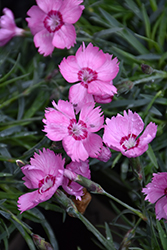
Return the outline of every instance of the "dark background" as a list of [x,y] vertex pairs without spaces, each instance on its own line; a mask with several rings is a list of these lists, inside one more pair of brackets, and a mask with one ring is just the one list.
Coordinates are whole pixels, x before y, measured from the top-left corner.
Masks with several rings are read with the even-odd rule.
[[0,15],[2,15],[2,12],[3,8],[7,7],[7,8],[11,9],[14,14],[15,18],[23,18],[23,19],[28,15],[26,14],[28,10],[29,10],[31,6],[36,4],[35,0],[0,0]]

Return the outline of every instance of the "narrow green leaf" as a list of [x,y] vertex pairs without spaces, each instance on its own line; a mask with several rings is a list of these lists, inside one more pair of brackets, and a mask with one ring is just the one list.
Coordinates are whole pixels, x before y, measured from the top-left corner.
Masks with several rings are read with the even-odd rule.
[[125,0],[126,4],[127,2],[127,6],[137,17],[138,15],[138,19],[139,17],[141,21],[142,19],[142,15],[140,10],[136,4],[133,0]]
[[113,169],[121,157],[122,155],[120,152],[114,160],[112,164],[112,167]]
[[121,100],[120,102],[120,100],[112,102],[109,105],[108,103],[108,108],[114,108],[123,107],[127,109],[128,108],[138,107],[142,106],[141,107],[149,103],[149,100],[145,99],[134,100],[133,98],[133,100],[131,99],[127,100]]
[[133,63],[137,63],[137,64],[141,63],[139,59],[135,59],[137,58],[133,55],[115,46],[112,46],[111,49],[110,49],[113,54],[117,55],[117,57],[121,60],[125,61],[127,64],[132,65]]
[[[9,177],[13,175],[9,173],[0,173],[0,177]],[[1,181],[0,180],[0,182],[1,182]]]
[[25,101],[24,97],[20,97],[18,100],[18,111],[17,120],[20,120],[22,117],[24,113],[25,105]]
[[4,127],[12,127],[16,125],[20,125],[24,126],[29,124],[30,123],[35,122],[41,120],[42,120],[43,116],[38,116],[40,117],[27,118],[29,119],[15,120],[11,121],[2,123],[0,125],[0,129],[3,130],[6,128]]
[[116,19],[107,12],[101,8],[99,8],[100,11],[103,16],[108,22],[111,26],[120,27],[121,25]]
[[40,203],[39,206],[42,207],[46,210],[50,210],[51,211],[63,213],[64,211],[64,209],[59,206],[58,205],[47,202],[42,202],[44,203]]
[[[8,73],[1,78],[0,79],[0,83],[5,81],[15,70],[19,62],[21,55],[19,54],[16,61],[14,65]],[[0,85],[1,87],[1,83]]]
[[161,22],[162,17],[162,13],[157,19],[152,29],[151,35],[151,39],[153,40],[157,40],[155,38],[156,33],[158,32],[158,28]]
[[42,106],[46,99],[46,92],[42,91],[40,91],[32,104],[29,108],[25,113],[23,117],[23,119],[31,118],[40,108]]
[[109,227],[107,223],[105,221],[105,227],[106,237],[107,235],[106,239],[110,242],[112,247],[113,247],[114,250],[114,247],[115,249],[114,244],[111,232]]
[[165,66],[166,64],[165,60],[167,59],[167,52],[163,53],[159,61],[159,67],[161,68],[164,62]]
[[151,30],[150,25],[150,21],[148,16],[147,13],[146,9],[144,4],[142,4],[142,13],[145,26],[146,35],[149,39],[150,37],[150,28]]
[[166,37],[167,24],[166,20],[167,14],[167,9],[165,8],[163,9],[165,10],[162,16],[161,22],[159,28],[158,37],[158,41],[160,45],[161,46],[162,46],[163,48]]
[[136,247],[128,247],[128,250],[144,250],[142,248]]
[[101,16],[95,15],[93,16],[91,16],[90,19],[91,20],[95,22],[97,26],[98,23],[98,25],[103,27],[110,28],[111,26],[103,20],[99,17]]
[[113,249],[113,244],[112,244],[108,241],[105,239],[105,237],[90,223],[82,214],[78,213],[78,219],[80,219],[87,228],[88,230],[92,232],[101,243],[101,245],[102,243],[104,247],[105,245],[106,250],[115,250],[115,246]]
[[[30,235],[29,237],[29,234],[25,231],[23,235],[22,235],[24,239],[29,247],[30,250],[36,250],[36,248],[32,239]],[[20,233],[22,234],[21,230]]]
[[22,193],[18,191],[18,193],[9,193],[1,191],[0,192],[0,198],[2,199],[6,199],[4,198],[9,199],[16,200]]
[[124,28],[114,27],[113,28],[102,30],[101,31],[94,34],[95,39],[97,37],[99,37],[110,36],[111,34],[116,33],[122,30]]
[[150,0],[150,5],[153,11],[156,11],[158,7],[157,6],[156,0]]
[[8,240],[9,239],[5,238],[3,240],[4,242],[5,250],[8,250],[9,249]]
[[152,99],[147,106],[144,112],[143,113],[142,117],[144,120],[147,115],[148,115],[149,111],[153,105],[155,101],[158,97],[162,95],[162,90],[158,91],[157,93]]
[[20,224],[16,221],[13,219],[11,219],[11,220],[15,226],[19,231],[22,235],[24,237],[25,236],[25,232],[26,232],[23,228],[21,224]]
[[122,37],[120,38],[123,38],[137,51],[141,54],[146,54],[150,52],[139,42],[139,41],[134,35],[134,33],[129,29],[125,27],[120,23],[112,16],[107,12],[100,8],[100,11],[101,13],[104,17],[111,25],[113,28],[113,26],[116,27],[123,28],[121,27],[125,28],[121,31],[117,33]]
[[0,205],[4,203],[6,200],[7,199],[4,199],[0,200]]
[[4,239],[5,237],[9,237],[9,236],[16,228],[14,224],[12,223],[8,228],[7,232],[6,230],[5,232],[3,227],[3,231],[1,233],[1,227],[0,230],[1,234],[0,235],[0,241]]
[[148,42],[148,44],[153,45],[159,53],[160,51],[161,53],[161,50],[158,43],[151,39],[152,38],[142,36],[138,34],[134,34],[139,38],[142,39]]
[[[120,218],[127,224],[129,225],[127,229],[128,230],[135,225],[129,220],[128,219],[124,214],[125,214],[125,210],[122,211],[122,213],[120,209],[118,209],[118,208],[114,203],[114,202],[110,200],[109,202],[111,205],[116,214],[118,214],[118,215],[115,219],[114,217],[113,225],[115,225],[115,221],[116,221]],[[129,210],[126,211],[129,213]],[[113,224],[111,223],[110,223],[111,225]]]
[[157,240],[157,236],[153,225],[152,219],[150,216],[150,224],[151,236],[150,234],[151,242],[151,249],[160,250],[162,250],[159,245],[159,244]]
[[15,82],[24,78],[30,75],[29,74],[29,73],[16,77],[12,78],[6,81],[3,81],[0,85],[0,87],[2,87],[6,86],[11,83]]
[[156,219],[156,223],[157,225],[158,231],[162,245],[164,250],[166,250],[167,248],[167,235],[162,227],[160,222],[157,220]]
[[136,56],[136,58],[144,60],[159,60],[161,57],[161,55],[149,53],[149,54],[142,55]]
[[[155,101],[155,103],[163,105],[165,105],[166,107],[167,103],[167,99],[165,98],[157,98]],[[141,94],[141,96],[147,99],[151,100],[153,97],[153,95],[147,95],[149,94],[145,95],[147,94]]]
[[156,169],[158,169],[158,165],[156,157],[153,150],[152,149],[151,145],[149,143],[148,148],[148,150],[146,152],[154,166],[155,166]]
[[2,210],[0,210],[0,214],[4,217],[9,220],[11,217],[12,216],[8,213]]

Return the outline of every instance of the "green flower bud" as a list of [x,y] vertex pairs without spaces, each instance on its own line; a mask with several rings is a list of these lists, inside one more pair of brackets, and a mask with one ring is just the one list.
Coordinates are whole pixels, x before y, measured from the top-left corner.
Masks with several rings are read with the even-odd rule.
[[141,64],[141,68],[143,73],[148,74],[152,74],[154,70],[153,69],[151,66],[145,64]]
[[39,250],[54,250],[50,243],[46,242],[44,238],[40,237],[39,235],[33,234],[32,236],[34,243],[37,247]]
[[117,87],[117,90],[118,94],[124,93],[128,93],[133,87],[134,86],[133,82],[129,80],[124,80],[126,81],[123,81],[115,87]]

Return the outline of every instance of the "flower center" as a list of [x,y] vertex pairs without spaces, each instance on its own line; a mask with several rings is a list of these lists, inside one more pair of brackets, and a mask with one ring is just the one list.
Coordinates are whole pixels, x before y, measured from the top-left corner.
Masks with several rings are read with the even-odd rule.
[[70,135],[76,140],[81,140],[86,138],[88,133],[87,131],[87,127],[85,123],[82,121],[81,120],[77,123],[75,119],[71,119],[70,121],[70,125],[68,127],[69,135]]
[[125,136],[121,138],[120,143],[120,144],[123,148],[123,149],[127,150],[132,149],[138,146],[139,144],[139,140],[140,142],[139,137],[136,141],[136,137],[138,137],[134,134],[130,134],[127,136]]
[[45,18],[43,22],[44,23],[44,27],[50,32],[48,33],[52,33],[59,30],[62,26],[64,24],[62,16],[60,12],[55,10],[53,10],[49,11],[49,12]]
[[53,186],[54,186],[55,182],[55,177],[51,175],[48,175],[44,177],[45,178],[39,181],[39,185],[38,185],[39,187],[38,192],[41,194],[47,191]]
[[88,67],[84,67],[86,68],[82,68],[78,73],[78,79],[85,88],[88,88],[88,84],[93,81],[96,80],[98,75],[96,71],[94,71]]

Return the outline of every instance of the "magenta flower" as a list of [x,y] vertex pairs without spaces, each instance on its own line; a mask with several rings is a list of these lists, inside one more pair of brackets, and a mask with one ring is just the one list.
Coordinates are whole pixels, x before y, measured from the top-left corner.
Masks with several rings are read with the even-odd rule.
[[89,43],[86,49],[84,43],[77,51],[75,56],[69,56],[66,60],[65,57],[59,66],[60,71],[64,78],[70,83],[80,82],[71,87],[69,93],[69,101],[80,108],[86,103],[92,101],[94,96],[101,99],[109,99],[106,101],[110,102],[113,96],[117,91],[116,87],[112,83],[112,81],[116,76],[119,70],[117,57],[112,60],[112,55],[105,53],[97,47],[93,47],[92,43]]
[[68,49],[76,43],[76,32],[73,24],[78,21],[82,13],[84,6],[79,4],[84,0],[36,0],[38,6],[32,6],[27,13],[30,17],[26,18],[29,27],[31,31],[34,36],[34,42],[36,47],[37,47],[40,54],[44,54],[44,56],[50,55],[53,51],[55,47],[62,49],[66,48]]
[[97,159],[101,161],[106,162],[111,158],[111,152],[109,148],[104,146],[103,146],[101,151],[97,158]]
[[156,203],[155,207],[156,217],[159,221],[162,218],[167,219],[167,174],[166,172],[163,172],[159,173],[154,173],[153,175],[152,182],[146,185],[146,188],[144,188],[143,187],[142,192],[146,195],[145,200],[147,200],[151,203]]
[[[64,177],[62,186],[63,188],[68,194],[76,196],[76,200],[77,199],[81,200],[81,196],[85,195],[84,194],[83,191],[83,187],[77,183],[73,181],[70,180],[71,178]],[[88,161],[87,159],[84,163],[83,161],[77,162],[72,162],[66,166],[66,168],[64,172],[65,173],[67,169],[75,173],[83,176],[89,179],[90,179],[90,173]]]
[[3,11],[4,15],[0,17],[0,46],[3,46],[8,42],[15,36],[22,36],[24,34],[24,30],[20,28],[17,27],[14,20],[14,16],[11,10],[7,8],[4,8]]
[[128,157],[128,158],[135,157],[142,155],[148,148],[148,143],[149,143],[153,140],[156,135],[157,130],[157,126],[154,123],[150,122],[145,129],[141,136],[138,138],[139,134],[143,131],[144,127],[144,124],[141,118],[136,112],[132,113],[132,111],[128,109],[128,115],[125,110],[124,112],[124,116],[117,114],[117,116],[110,119],[108,117],[106,120],[106,124],[108,124],[104,126],[104,131],[103,140],[106,145],[111,148],[117,151],[119,151],[124,155]]
[[67,154],[71,157],[72,161],[81,161],[79,160],[85,161],[89,156],[93,158],[100,154],[102,143],[102,138],[98,135],[94,133],[100,130],[103,126],[104,118],[101,111],[100,107],[94,108],[94,103],[87,103],[81,110],[78,121],[76,119],[74,111],[73,105],[67,101],[59,100],[57,106],[54,100],[52,103],[55,109],[51,108],[48,108],[45,113],[45,118],[47,118],[42,120],[46,124],[43,131],[47,133],[46,136],[53,141],[58,141],[62,140],[63,146]]
[[34,207],[40,203],[45,201],[51,198],[56,191],[58,187],[62,184],[63,179],[64,163],[64,159],[62,159],[61,155],[55,155],[54,152],[48,149],[43,149],[43,152],[39,151],[39,154],[35,153],[33,158],[30,159],[30,164],[23,167],[21,169],[25,176],[23,179],[25,182],[25,186],[30,189],[38,189],[30,193],[27,193],[19,197],[18,203],[18,207],[21,212],[21,213]]

